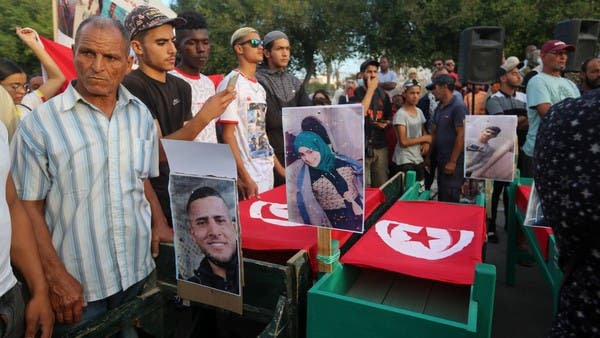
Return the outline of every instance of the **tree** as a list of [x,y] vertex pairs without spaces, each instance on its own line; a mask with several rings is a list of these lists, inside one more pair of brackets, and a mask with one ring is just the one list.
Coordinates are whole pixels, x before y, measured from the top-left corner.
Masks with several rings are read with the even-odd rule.
[[351,55],[356,49],[358,39],[356,21],[351,19],[356,17],[356,13],[367,11],[364,2],[357,0],[322,0],[300,1],[246,0],[210,1],[192,0],[190,1],[179,1],[174,7],[175,11],[190,10],[197,10],[205,16],[208,22],[212,42],[212,52],[206,72],[224,73],[235,67],[236,63],[229,42],[231,34],[238,28],[244,26],[254,27],[263,35],[272,30],[283,30],[290,38],[293,60],[291,65],[295,70],[305,69],[305,84],[319,68],[323,69],[333,61],[343,59]]
[[18,0],[0,0],[0,8],[2,8],[2,19],[0,22],[0,31],[4,33],[0,35],[0,56],[13,60],[23,68],[26,73],[41,72],[40,65],[37,59],[22,41],[16,35],[15,30],[15,26],[30,27],[36,30],[39,34],[49,38],[53,37],[52,24],[52,13],[51,2],[46,0],[30,0],[26,1]]
[[500,26],[505,28],[505,55],[516,55],[523,58],[525,46],[534,43],[539,47],[547,40],[551,39],[557,22],[571,18],[588,18],[599,10],[597,1],[574,0],[569,2],[541,0],[438,0],[434,1],[420,0],[414,1],[392,0],[368,0],[370,11],[364,14],[366,18],[359,34],[365,38],[361,50],[365,54],[379,54],[385,52],[391,60],[408,63],[414,65],[418,64],[429,65],[433,58],[458,57],[460,31],[473,26]]

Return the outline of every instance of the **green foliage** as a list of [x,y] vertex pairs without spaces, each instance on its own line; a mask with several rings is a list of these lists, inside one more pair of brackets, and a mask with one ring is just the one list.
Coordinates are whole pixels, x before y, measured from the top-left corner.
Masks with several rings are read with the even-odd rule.
[[[376,57],[384,53],[395,63],[430,65],[432,59],[438,57],[449,57],[458,58],[458,46],[460,31],[472,26],[502,26],[505,30],[505,55],[516,55],[522,58],[524,46],[533,43],[539,46],[552,37],[555,24],[562,20],[574,18],[598,18],[600,7],[597,0],[574,0],[569,2],[554,0],[314,0],[222,0],[181,0],[172,2],[175,11],[197,10],[205,15],[208,20],[212,43],[212,52],[205,73],[225,73],[236,67],[237,62],[229,44],[230,35],[238,28],[244,26],[253,26],[263,35],[274,29],[282,30],[290,37],[292,48],[292,68],[304,71],[307,79],[318,72],[323,72],[327,65],[355,55]],[[39,71],[39,63],[14,32],[15,26],[32,27],[46,37],[52,38],[52,17],[51,0],[0,0],[3,16],[0,22],[0,55],[14,60],[29,73]]]
[[505,28],[505,54],[522,56],[524,47],[532,42],[539,46],[552,37],[555,25],[559,21],[571,18],[590,18],[590,13],[598,13],[597,1],[565,1],[493,0],[440,0],[436,1],[370,0],[372,10],[367,14],[365,21],[369,23],[362,26],[365,43],[361,50],[366,54],[386,53],[392,60],[413,64],[429,65],[433,58],[442,57],[458,57],[458,47],[460,32],[466,28],[474,26],[501,26]]
[[349,56],[356,50],[358,40],[356,14],[367,11],[363,1],[333,0],[287,1],[255,0],[251,1],[243,0],[213,1],[192,0],[190,1],[180,1],[174,6],[176,11],[195,9],[202,13],[208,21],[212,44],[211,56],[205,73],[225,73],[234,68],[237,64],[229,43],[230,36],[238,27],[249,26],[254,27],[263,35],[273,30],[282,30],[289,36],[292,48],[292,68],[305,70],[307,79],[319,69],[324,69],[325,65],[335,60],[343,59]]
[[52,38],[53,34],[51,1],[45,0],[0,0],[0,8],[2,8],[2,20],[0,20],[0,56],[13,60],[23,68],[28,74],[41,71],[39,63],[36,58],[26,45],[17,37],[15,30],[15,26],[30,27],[34,29],[40,34],[48,38]]

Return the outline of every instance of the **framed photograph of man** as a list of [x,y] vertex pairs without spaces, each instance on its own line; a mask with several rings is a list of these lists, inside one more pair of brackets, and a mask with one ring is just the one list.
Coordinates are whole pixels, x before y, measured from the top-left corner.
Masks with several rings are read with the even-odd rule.
[[466,115],[464,152],[465,156],[464,166],[465,178],[480,179],[489,179],[493,180],[511,182],[514,176],[516,166],[515,161],[517,117],[508,115]]
[[179,295],[183,298],[227,309],[236,312],[241,302],[241,274],[240,267],[241,255],[240,250],[238,204],[236,183],[234,179],[209,176],[201,177],[171,174],[169,186],[173,219],[177,281]]
[[286,186],[289,220],[293,222],[354,232],[364,232],[364,189],[363,161],[364,153],[364,118],[361,104],[349,105],[284,108],[282,112],[285,150]]

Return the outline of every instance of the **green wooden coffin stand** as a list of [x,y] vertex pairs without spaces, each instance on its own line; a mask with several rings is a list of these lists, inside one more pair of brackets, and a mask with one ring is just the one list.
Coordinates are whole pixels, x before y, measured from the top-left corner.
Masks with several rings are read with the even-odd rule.
[[[227,325],[227,329],[234,333],[238,330],[255,330],[259,328],[255,336],[264,337],[297,337],[299,332],[304,332],[303,320],[306,310],[306,293],[312,283],[312,278],[307,254],[304,250],[296,251],[288,251],[284,250],[271,252],[244,250],[244,277],[245,283],[243,293],[244,300],[243,315],[239,316],[230,313],[226,315],[227,321],[231,321],[231,325]],[[164,337],[173,337],[175,307],[174,300],[177,292],[174,267],[175,257],[172,245],[166,244],[161,244],[161,254],[157,262],[158,270],[158,284],[165,299]],[[195,303],[194,306],[209,307],[204,305]]]
[[[307,338],[321,337],[382,337],[490,337],[492,324],[496,276],[495,266],[482,263],[476,266],[473,286],[458,285],[417,278],[391,272],[356,267],[348,265],[340,266],[333,272],[325,275],[308,291],[308,303]],[[419,193],[419,184],[414,182],[414,173],[408,172],[406,183],[407,188],[400,200],[427,200],[430,192]],[[484,205],[484,195],[477,196],[477,204]]]
[[543,253],[539,242],[532,227],[528,226],[524,226],[525,214],[516,204],[516,192],[519,185],[531,185],[534,181],[530,178],[523,178],[518,171],[517,176],[508,187],[509,205],[508,216],[509,220],[508,227],[508,234],[506,254],[506,284],[511,286],[515,284],[516,276],[516,265],[519,258],[529,256],[529,254],[521,252],[517,249],[517,229],[520,228],[523,232],[533,256],[550,288],[552,295],[555,314],[557,310],[560,287],[562,283],[563,273],[558,264],[558,251],[555,239],[553,234],[548,235],[547,251],[546,255]]
[[472,286],[455,285],[416,278],[384,271],[366,269],[345,265],[320,279],[310,290],[308,296],[308,315],[307,330],[309,338],[324,337],[376,337],[380,338],[417,337],[490,337],[493,312],[496,273],[494,265],[484,264],[477,264],[475,274],[475,280]]

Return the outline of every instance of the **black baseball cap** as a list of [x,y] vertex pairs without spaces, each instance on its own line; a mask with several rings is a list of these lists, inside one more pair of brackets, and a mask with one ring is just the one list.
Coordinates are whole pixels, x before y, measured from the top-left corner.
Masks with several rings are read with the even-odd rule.
[[124,18],[124,25],[129,32],[132,39],[139,33],[166,24],[170,24],[175,28],[184,24],[187,22],[184,18],[179,17],[169,18],[158,9],[154,7],[146,6],[137,6]]

